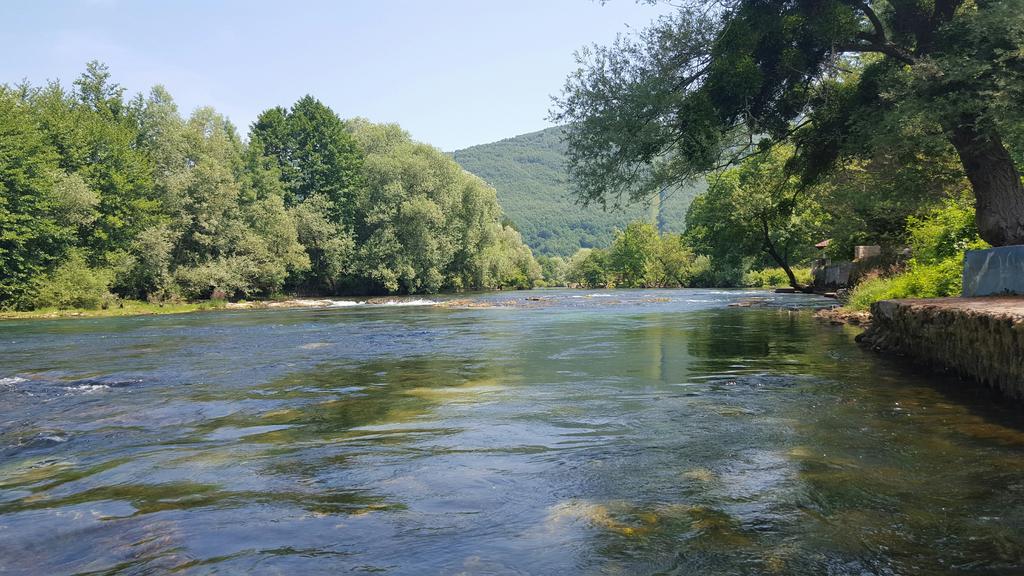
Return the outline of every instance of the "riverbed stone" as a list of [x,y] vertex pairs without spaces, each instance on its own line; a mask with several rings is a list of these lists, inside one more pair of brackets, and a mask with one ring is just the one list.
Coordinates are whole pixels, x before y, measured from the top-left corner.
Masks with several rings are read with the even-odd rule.
[[962,296],[973,297],[1006,294],[1024,295],[1024,245],[1017,245],[969,251],[965,254],[964,263]]

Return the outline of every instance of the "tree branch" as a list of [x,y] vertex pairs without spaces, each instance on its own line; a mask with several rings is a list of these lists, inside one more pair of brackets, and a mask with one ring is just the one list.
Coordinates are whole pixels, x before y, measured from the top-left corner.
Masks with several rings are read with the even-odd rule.
[[883,44],[887,44],[888,42],[883,23],[868,3],[863,1],[856,4],[856,5],[865,15],[871,23],[875,31],[875,38],[878,43]]
[[961,0],[936,0],[932,18],[932,24],[935,26],[947,22],[952,19],[957,9],[964,2]]
[[911,65],[915,64],[917,60],[914,56],[892,43],[887,43],[883,45],[875,43],[865,43],[851,42],[853,43],[840,44],[836,45],[835,49],[840,52],[861,53],[866,53],[871,52],[884,54],[892,57],[906,64]]
[[906,64],[914,64],[917,60],[911,53],[893,43],[888,39],[883,22],[867,1],[859,0],[850,3],[856,8],[860,10],[869,21],[873,29],[874,34],[862,33],[857,35],[857,39],[867,43],[853,42],[837,46],[837,50],[844,52],[853,52],[857,53],[874,52],[888,55]]

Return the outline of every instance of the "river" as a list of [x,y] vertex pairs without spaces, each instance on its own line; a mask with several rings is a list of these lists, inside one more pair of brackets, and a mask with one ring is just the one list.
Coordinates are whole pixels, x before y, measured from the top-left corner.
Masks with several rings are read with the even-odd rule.
[[[781,574],[789,575],[1018,574],[1024,571],[1024,421],[1021,410],[989,393],[862,350],[853,342],[854,329],[817,322],[806,309],[826,303],[814,297],[735,291],[693,290],[599,292],[546,290],[470,296],[470,308],[437,306],[424,299],[317,309],[227,311],[131,318],[0,322],[0,574],[329,574],[375,572],[394,574]],[[754,307],[728,306],[755,297]]]

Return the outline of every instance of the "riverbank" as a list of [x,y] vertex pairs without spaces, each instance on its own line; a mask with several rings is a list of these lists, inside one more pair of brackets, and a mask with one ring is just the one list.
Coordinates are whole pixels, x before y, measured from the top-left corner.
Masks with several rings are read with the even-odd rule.
[[871,312],[863,310],[852,310],[842,307],[836,307],[832,308],[825,308],[818,310],[814,313],[815,318],[837,325],[848,324],[856,326],[867,327],[871,322]]
[[[527,291],[491,292],[491,297],[479,298],[480,293],[455,293],[424,295],[406,295],[363,297],[300,297],[261,300],[184,302],[163,304],[126,300],[105,309],[59,309],[51,308],[28,311],[0,311],[0,320],[16,320],[120,317],[177,314],[217,310],[252,310],[322,308],[429,306],[441,308],[466,309],[491,308],[544,308],[559,305],[561,298],[553,298],[550,291],[562,291],[556,288]],[[674,290],[644,289],[624,289],[620,290],[587,290],[573,296],[573,301],[586,302],[592,301],[604,307],[616,306],[635,299],[629,293],[640,291],[646,295],[634,300],[640,304],[662,304],[670,302]],[[753,296],[749,290],[736,289],[738,300],[730,303],[729,307],[759,307],[775,305],[771,292],[758,290],[765,296]],[[715,289],[697,289],[716,293]]]
[[873,304],[871,325],[857,340],[877,351],[907,357],[930,368],[948,371],[995,388],[1016,399],[1024,399],[1024,296],[1000,296],[995,297],[886,300]]
[[212,300],[196,302],[168,303],[159,304],[139,301],[125,300],[114,306],[98,309],[63,309],[49,308],[27,311],[0,311],[0,320],[17,320],[79,318],[99,318],[179,314],[218,310],[249,310],[272,309],[317,308],[340,308],[363,305],[394,306],[411,306],[436,305],[444,307],[463,307],[467,308],[496,307],[495,303],[483,303],[465,299],[432,300],[419,296],[395,296],[356,299],[304,298],[291,298],[276,300],[245,300],[234,302]]
[[132,300],[125,300],[112,307],[96,309],[68,309],[46,308],[27,311],[0,311],[0,320],[20,320],[70,318],[98,318],[132,316],[162,315],[187,313],[210,310],[219,310],[227,307],[228,303],[221,301],[211,301],[172,303],[159,304]]

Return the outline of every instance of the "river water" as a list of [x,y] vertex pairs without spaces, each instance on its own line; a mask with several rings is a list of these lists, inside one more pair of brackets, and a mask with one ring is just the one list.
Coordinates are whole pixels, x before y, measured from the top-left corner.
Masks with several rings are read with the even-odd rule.
[[[705,290],[588,292],[547,291],[472,296],[468,308],[443,307],[421,299],[320,309],[209,312],[175,316],[0,322],[0,574],[327,574],[377,572],[392,574],[1021,574],[1024,566],[1024,418],[998,397],[863,351],[853,341],[854,329],[816,322],[805,308],[823,305],[816,297]],[[754,307],[728,306],[754,297]]]

